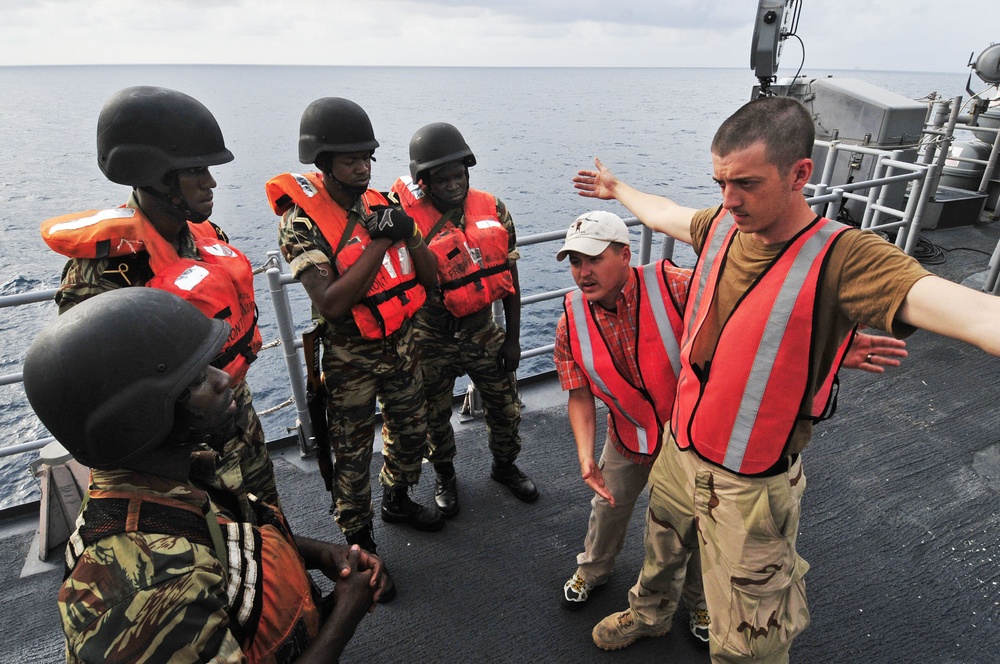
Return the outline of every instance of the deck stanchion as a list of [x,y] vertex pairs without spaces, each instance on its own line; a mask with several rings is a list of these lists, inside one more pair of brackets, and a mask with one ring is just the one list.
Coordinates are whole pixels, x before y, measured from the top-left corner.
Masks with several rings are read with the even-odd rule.
[[1000,279],[997,278],[1000,276],[1000,241],[995,248],[988,265],[989,270],[982,291],[989,292],[995,295],[1000,295]]
[[299,441],[300,453],[304,456],[314,452],[309,442],[313,436],[313,428],[309,416],[306,398],[305,380],[303,372],[303,359],[299,356],[298,347],[301,343],[297,338],[291,314],[291,307],[283,285],[295,282],[291,274],[283,272],[283,263],[277,251],[269,251],[266,277],[277,324],[296,412],[297,424],[300,431]]

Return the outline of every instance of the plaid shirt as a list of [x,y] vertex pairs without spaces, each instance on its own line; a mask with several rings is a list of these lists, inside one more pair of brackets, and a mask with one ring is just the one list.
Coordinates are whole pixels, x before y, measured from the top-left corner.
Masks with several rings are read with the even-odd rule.
[[[641,384],[636,345],[638,318],[638,282],[635,269],[631,269],[626,283],[616,301],[616,311],[610,311],[598,305],[588,303],[596,325],[606,343],[615,365],[621,375],[633,385]],[[574,360],[569,340],[567,319],[565,311],[557,324],[554,357],[561,388],[565,391],[586,387],[590,389],[591,382],[586,372]],[[680,307],[686,300],[691,274],[690,270],[667,265],[666,270],[670,294]],[[633,462],[651,463],[651,457],[637,456],[626,448],[615,431],[609,413],[608,418],[609,436],[617,451]]]

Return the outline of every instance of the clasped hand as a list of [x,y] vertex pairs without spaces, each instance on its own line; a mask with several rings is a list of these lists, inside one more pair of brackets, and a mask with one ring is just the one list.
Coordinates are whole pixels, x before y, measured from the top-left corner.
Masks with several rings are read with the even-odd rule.
[[367,222],[366,226],[369,236],[373,239],[386,238],[396,242],[406,240],[413,236],[415,232],[414,220],[401,209],[397,207],[390,207],[376,211],[372,219]]

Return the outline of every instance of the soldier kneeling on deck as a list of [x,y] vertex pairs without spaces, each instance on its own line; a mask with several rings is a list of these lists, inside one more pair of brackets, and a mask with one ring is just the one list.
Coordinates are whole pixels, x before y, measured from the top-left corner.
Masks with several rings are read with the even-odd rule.
[[[236,404],[229,374],[210,365],[229,335],[229,324],[208,317],[175,295],[157,289],[131,288],[107,292],[81,303],[49,325],[31,345],[24,364],[24,385],[30,403],[43,424],[80,462],[92,468],[91,482],[80,518],[66,550],[67,577],[58,594],[68,662],[210,661],[336,662],[366,612],[372,610],[384,587],[380,560],[356,546],[336,545],[293,536],[279,508],[258,503],[253,524],[241,520],[230,511],[236,497],[219,483],[215,465],[234,424]],[[319,570],[336,583],[332,595],[323,601],[306,568]]]

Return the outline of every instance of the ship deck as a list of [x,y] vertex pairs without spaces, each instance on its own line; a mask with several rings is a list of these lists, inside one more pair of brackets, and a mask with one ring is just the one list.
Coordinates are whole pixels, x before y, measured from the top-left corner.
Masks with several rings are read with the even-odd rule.
[[[994,418],[1000,363],[979,350],[920,331],[908,340],[910,358],[883,376],[844,371],[837,416],[820,426],[803,459],[809,483],[803,506],[798,550],[813,567],[806,577],[813,624],[793,643],[792,662],[874,662],[995,663],[1000,649],[1000,437]],[[490,461],[482,420],[457,425],[461,513],[433,535],[375,520],[375,536],[399,586],[399,597],[363,620],[342,661],[385,662],[708,662],[708,654],[687,635],[685,610],[679,611],[669,637],[642,640],[622,652],[606,653],[592,645],[590,630],[604,615],[627,607],[627,593],[641,565],[643,500],[638,506],[613,577],[579,612],[566,611],[560,604],[561,585],[573,571],[588,521],[590,490],[580,481],[574,445],[565,413],[565,397],[553,380],[524,387],[523,452],[518,464],[537,481],[542,495],[536,504],[523,504],[488,477]],[[54,600],[62,573],[57,564],[40,564],[32,547],[38,517],[30,514],[0,521],[0,609],[4,618],[0,662],[59,661],[62,657],[62,636]],[[305,536],[342,540],[326,510],[329,502],[313,464],[292,447],[272,451],[282,500],[294,529]],[[929,268],[956,282],[984,269],[1000,230],[993,224],[933,231],[924,235],[943,250],[947,261]],[[414,496],[425,503],[431,501],[433,482],[429,467]]]

